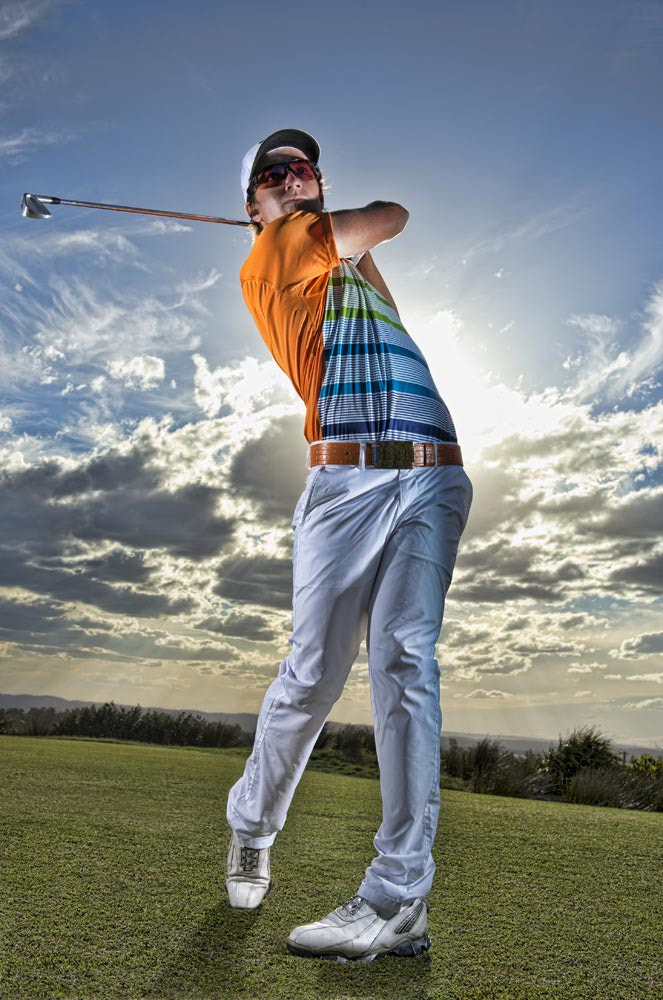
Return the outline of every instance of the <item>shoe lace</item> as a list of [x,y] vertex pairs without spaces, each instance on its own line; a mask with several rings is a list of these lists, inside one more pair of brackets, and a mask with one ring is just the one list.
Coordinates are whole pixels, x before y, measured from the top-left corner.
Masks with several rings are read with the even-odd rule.
[[248,847],[241,847],[240,858],[240,865],[243,872],[247,873],[253,871],[258,867],[259,849]]
[[351,917],[355,915],[365,901],[360,895],[355,895],[341,905],[341,909],[345,910]]

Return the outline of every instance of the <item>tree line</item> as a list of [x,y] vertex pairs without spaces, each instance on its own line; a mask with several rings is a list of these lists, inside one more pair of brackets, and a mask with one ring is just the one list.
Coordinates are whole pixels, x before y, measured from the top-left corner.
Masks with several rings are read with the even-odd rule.
[[173,714],[156,710],[144,710],[140,706],[126,707],[107,702],[100,706],[93,705],[57,712],[54,708],[0,709],[0,734],[44,736],[78,737],[135,741],[166,745],[218,747],[252,746],[253,735],[242,730],[240,726],[220,721],[209,721],[196,714],[184,712]]
[[[515,754],[488,737],[469,747],[461,747],[454,738],[441,748],[441,772],[447,786],[482,793],[531,798],[548,798],[570,802],[663,812],[663,757],[646,753],[625,762],[607,737],[594,727],[583,727],[562,738],[545,754]],[[108,704],[94,705],[57,712],[54,708],[0,709],[0,734],[126,740],[168,745],[216,747],[252,747],[254,735],[224,721],[207,721],[200,715],[184,712],[174,713]],[[379,775],[374,732],[370,726],[340,725],[326,723],[318,738],[309,765],[315,769],[372,777]]]

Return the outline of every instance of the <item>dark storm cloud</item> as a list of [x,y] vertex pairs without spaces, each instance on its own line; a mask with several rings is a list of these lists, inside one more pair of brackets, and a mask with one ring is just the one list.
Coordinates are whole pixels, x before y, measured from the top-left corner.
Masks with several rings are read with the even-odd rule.
[[628,583],[643,591],[656,595],[663,593],[663,554],[657,554],[648,559],[640,561],[630,566],[616,569],[609,578],[617,584]]
[[277,632],[269,624],[263,616],[256,614],[243,614],[239,612],[231,612],[223,617],[210,617],[198,623],[195,628],[227,636],[243,638],[260,641],[271,641],[276,638]]
[[70,657],[88,656],[90,651],[80,652],[80,648],[92,643],[96,646],[106,638],[93,633],[106,633],[110,627],[107,623],[86,617],[69,617],[65,607],[46,600],[34,599],[28,603],[8,598],[0,601],[0,641],[12,642],[34,654],[39,653],[50,655],[65,650]]
[[537,498],[529,498],[526,503],[518,499],[518,494],[522,484],[521,477],[499,468],[491,467],[479,467],[472,470],[472,478],[474,497],[467,526],[463,538],[466,545],[482,535],[491,535],[497,530],[504,529],[514,521],[523,517],[530,510],[537,506]]
[[146,584],[152,575],[145,563],[143,553],[129,553],[120,549],[116,549],[97,557],[78,559],[74,562],[60,559],[44,560],[42,565],[49,569],[57,568],[87,573],[91,578],[108,582],[122,582],[136,584]]
[[554,588],[530,584],[521,584],[513,582],[506,582],[497,577],[483,579],[482,583],[470,584],[455,584],[452,593],[454,600],[466,602],[498,603],[523,600],[550,602],[558,602],[564,599],[564,595]]
[[140,448],[136,447],[125,456],[111,453],[93,459],[76,470],[62,473],[56,476],[53,492],[54,497],[64,497],[99,491],[116,491],[122,488],[134,486],[144,490],[158,487],[159,479],[157,470],[149,464],[156,452],[150,445]]
[[[62,626],[65,620],[65,613],[63,608],[50,602],[38,600],[28,604],[19,602],[9,599],[0,599],[0,640],[9,641],[20,641],[25,638],[26,631],[32,634],[44,635]],[[0,550],[0,561],[3,554]]]
[[306,459],[307,447],[302,432],[302,416],[283,418],[275,422],[261,438],[250,442],[235,456],[231,471],[231,483],[235,490],[260,504],[263,515],[270,519],[291,518],[297,501],[302,491],[306,475]]
[[127,586],[114,587],[92,578],[83,572],[56,570],[41,567],[30,561],[25,561],[21,554],[6,548],[0,551],[0,586],[19,586],[34,593],[48,595],[59,601],[92,604],[107,612],[149,617],[181,613],[193,607],[193,601],[186,599],[170,600],[162,594],[139,592]]
[[292,600],[292,565],[290,559],[256,556],[225,559],[217,569],[218,583],[214,589],[217,594],[229,599],[283,609],[290,609]]
[[659,539],[663,525],[663,490],[643,491],[633,492],[626,500],[613,507],[600,518],[589,525],[589,530],[614,538]]
[[569,559],[547,564],[544,569],[540,565],[541,552],[532,545],[513,546],[503,540],[498,540],[488,545],[461,551],[458,561],[459,574],[452,590],[453,599],[464,601],[496,602],[526,599],[557,602],[565,598],[565,584],[583,579],[585,574],[581,567]]
[[[171,598],[150,584],[151,574],[144,561],[143,549],[165,550],[172,555],[198,561],[218,554],[231,539],[235,522],[215,512],[222,491],[195,483],[170,492],[161,485],[158,471],[150,465],[151,447],[136,447],[127,455],[110,454],[82,461],[78,469],[67,470],[52,461],[12,474],[0,474],[0,519],[4,546],[0,568],[0,583],[66,602],[84,602],[113,613],[146,617],[182,613],[194,607],[191,599]],[[110,541],[116,544],[110,552],[90,556],[86,543],[106,543]]]
[[132,548],[165,549],[173,555],[200,560],[217,554],[232,535],[235,522],[214,513],[221,491],[195,483],[171,492],[160,485],[157,472],[149,466],[150,450],[134,448],[128,456],[111,455],[85,463],[76,471],[64,471],[54,462],[0,477],[0,517],[6,540],[10,538],[43,556],[60,553],[71,539],[90,541],[112,541]]
[[95,497],[80,508],[80,520],[71,532],[78,538],[90,541],[113,540],[134,548],[164,548],[173,555],[199,560],[217,555],[234,531],[234,522],[214,513],[221,491],[199,484],[191,484],[171,493],[165,490],[154,490],[146,495],[137,489],[124,490],[120,498],[109,492]]

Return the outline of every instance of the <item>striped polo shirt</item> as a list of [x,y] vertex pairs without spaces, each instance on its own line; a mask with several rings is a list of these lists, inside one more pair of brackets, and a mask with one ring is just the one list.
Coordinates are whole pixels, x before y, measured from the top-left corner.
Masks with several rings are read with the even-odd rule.
[[395,440],[457,442],[452,418],[437,390],[423,355],[402,325],[398,314],[349,261],[339,258],[334,241],[332,215],[299,211],[268,223],[257,238],[240,274],[244,299],[267,346],[306,405],[305,436],[309,442],[324,440],[380,441]]
[[424,357],[401,323],[398,315],[392,307],[348,260],[341,260],[329,277],[322,333],[324,344],[324,374],[318,400],[322,439],[371,441],[398,440],[455,442],[456,435],[451,415],[437,390]]

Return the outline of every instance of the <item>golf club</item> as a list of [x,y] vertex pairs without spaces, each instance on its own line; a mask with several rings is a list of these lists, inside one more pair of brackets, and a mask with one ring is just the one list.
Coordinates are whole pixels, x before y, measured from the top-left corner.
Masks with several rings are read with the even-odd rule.
[[47,195],[24,193],[21,200],[21,210],[24,217],[34,219],[47,219],[51,217],[51,213],[45,205],[68,205],[78,207],[142,214],[172,218],[240,226],[247,227],[249,222],[232,219],[193,214],[171,212],[142,208],[73,200]]

